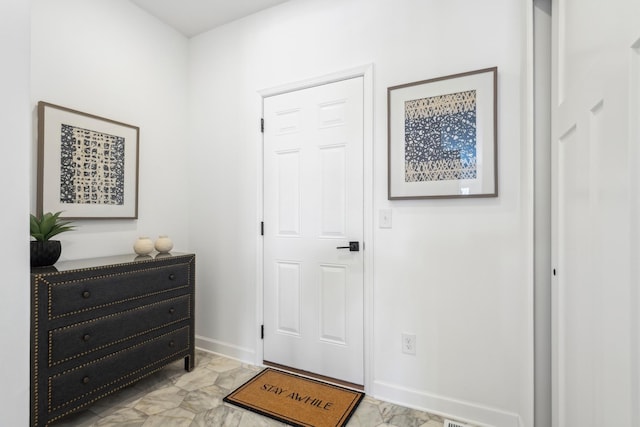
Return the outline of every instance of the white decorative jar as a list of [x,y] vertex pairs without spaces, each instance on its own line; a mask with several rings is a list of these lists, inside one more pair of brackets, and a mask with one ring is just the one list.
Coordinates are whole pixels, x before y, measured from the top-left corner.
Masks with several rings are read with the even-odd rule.
[[156,241],[155,244],[155,249],[160,253],[166,253],[170,252],[173,247],[173,243],[172,241],[168,236],[164,235],[160,235]]
[[154,248],[154,244],[152,240],[148,237],[139,237],[134,244],[133,248],[135,253],[139,255],[147,255],[152,252]]

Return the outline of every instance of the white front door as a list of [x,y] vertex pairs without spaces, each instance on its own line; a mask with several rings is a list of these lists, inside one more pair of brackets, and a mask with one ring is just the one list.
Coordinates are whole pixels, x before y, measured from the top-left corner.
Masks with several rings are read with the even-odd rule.
[[638,303],[638,265],[640,258],[638,239],[638,180],[639,154],[640,80],[640,3],[636,0],[553,0],[554,44],[552,113],[553,173],[553,332],[553,427],[594,427],[609,426],[630,427],[640,425]]
[[[363,248],[363,78],[359,77],[264,98],[264,360],[297,369],[362,385],[364,381],[363,352],[363,307],[364,303]],[[358,242],[359,252],[349,248],[351,242]]]

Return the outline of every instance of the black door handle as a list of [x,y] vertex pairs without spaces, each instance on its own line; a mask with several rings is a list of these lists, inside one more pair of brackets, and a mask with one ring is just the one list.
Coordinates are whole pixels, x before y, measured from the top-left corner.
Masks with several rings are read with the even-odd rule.
[[349,249],[349,251],[354,252],[358,252],[359,250],[359,242],[357,241],[350,241],[348,246],[336,247],[336,249]]

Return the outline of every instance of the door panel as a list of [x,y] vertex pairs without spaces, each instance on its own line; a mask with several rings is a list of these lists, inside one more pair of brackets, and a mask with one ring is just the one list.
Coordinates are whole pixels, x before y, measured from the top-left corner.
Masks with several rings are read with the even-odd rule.
[[321,207],[321,236],[328,238],[347,238],[347,211],[346,199],[347,191],[347,177],[346,146],[344,145],[329,147],[322,147],[320,150],[321,172],[321,186],[322,190]]
[[295,237],[300,235],[300,187],[299,183],[300,173],[300,155],[299,151],[287,151],[275,153],[278,173],[277,182],[278,187],[277,191],[278,199],[277,213],[278,235],[283,236]]
[[343,345],[347,345],[347,300],[346,302],[348,280],[346,266],[342,266],[320,265],[321,274],[320,289],[320,339],[325,342]]
[[349,241],[363,241],[363,81],[361,77],[264,98],[265,129],[264,142],[264,330],[264,360],[270,362],[358,384],[363,384],[363,320],[364,290],[362,253],[338,248],[348,246]]
[[595,398],[594,376],[583,373],[595,371],[594,360],[595,352],[590,351],[591,347],[598,338],[593,333],[593,318],[591,314],[595,313],[594,287],[586,286],[595,270],[589,243],[591,239],[588,231],[591,225],[590,215],[585,215],[589,210],[590,201],[589,186],[589,147],[581,142],[585,142],[574,126],[558,143],[559,168],[558,191],[558,219],[559,241],[558,262],[562,267],[557,269],[559,275],[558,286],[556,295],[558,306],[562,311],[557,319],[557,347],[560,378],[559,393],[563,408],[562,412],[571,414],[571,422],[562,421],[558,425],[589,425],[590,420],[594,420]]
[[301,312],[300,307],[300,264],[289,262],[277,262],[277,269],[275,281],[277,287],[276,291],[277,299],[277,306],[275,310],[278,315],[277,320],[277,332],[298,336],[300,335],[300,316]]

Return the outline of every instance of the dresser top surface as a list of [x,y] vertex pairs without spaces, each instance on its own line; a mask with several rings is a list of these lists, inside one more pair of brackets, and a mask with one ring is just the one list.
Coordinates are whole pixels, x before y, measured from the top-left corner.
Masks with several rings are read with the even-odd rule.
[[113,265],[148,262],[154,260],[182,257],[194,255],[190,253],[173,252],[168,254],[159,254],[142,256],[134,254],[126,254],[84,259],[61,261],[52,266],[44,267],[37,267],[31,268],[31,274],[42,274],[59,272]]

